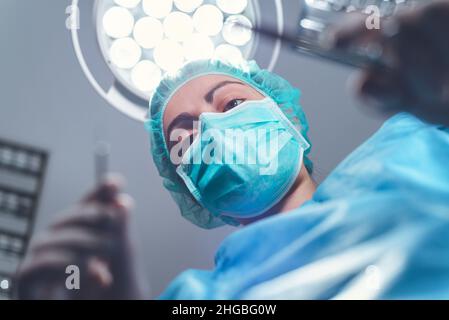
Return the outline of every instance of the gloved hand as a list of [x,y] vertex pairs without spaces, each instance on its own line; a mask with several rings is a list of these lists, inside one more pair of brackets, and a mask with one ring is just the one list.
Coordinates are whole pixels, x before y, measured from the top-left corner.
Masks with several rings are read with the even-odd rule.
[[[131,243],[128,230],[131,205],[130,197],[120,194],[121,182],[116,178],[107,180],[65,215],[53,224],[43,233],[32,239],[25,258],[17,274],[17,294],[19,299],[136,299],[141,298],[140,286],[134,261],[133,249]],[[80,290],[67,290],[66,280],[74,272],[66,273],[66,268],[71,265],[79,267],[80,277]]]
[[438,124],[449,125],[449,1],[437,1],[398,15],[389,22],[382,22],[379,29],[369,30],[365,24],[366,16],[350,22],[337,30],[334,35],[334,48],[343,49],[359,45],[374,44],[382,49],[384,59],[389,62],[389,67],[385,70],[375,67],[364,70],[356,82],[358,92],[362,98],[370,104],[389,112],[404,111],[410,112],[425,120]]

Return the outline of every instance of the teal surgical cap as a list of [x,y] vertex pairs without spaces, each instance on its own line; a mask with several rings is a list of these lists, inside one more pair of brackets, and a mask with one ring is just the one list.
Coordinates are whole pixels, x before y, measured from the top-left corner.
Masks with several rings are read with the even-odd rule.
[[[187,64],[174,74],[169,74],[162,79],[151,99],[149,117],[146,122],[145,126],[150,135],[152,156],[163,182],[164,187],[168,189],[181,210],[181,214],[189,221],[203,228],[214,228],[225,224],[240,225],[235,219],[223,216],[214,216],[197,203],[175,170],[176,168],[170,160],[169,152],[165,142],[163,126],[163,117],[166,106],[177,90],[192,79],[207,75],[224,75],[236,78],[253,87],[263,94],[272,98],[291,122],[295,125],[310,145],[308,137],[308,124],[303,110],[299,103],[300,91],[290,85],[288,81],[273,73],[259,68],[255,61],[244,62],[238,65],[231,65],[218,60],[199,60]],[[312,170],[312,163],[307,155],[310,151],[310,147],[305,153],[304,164],[310,173]]]

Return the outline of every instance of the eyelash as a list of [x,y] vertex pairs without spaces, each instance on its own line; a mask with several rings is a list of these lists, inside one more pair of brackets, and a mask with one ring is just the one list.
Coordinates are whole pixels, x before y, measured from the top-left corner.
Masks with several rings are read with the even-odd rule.
[[[245,99],[234,99],[230,101],[225,105],[225,106],[223,110],[223,112],[224,112],[228,111],[237,106],[245,101]],[[239,102],[237,105],[232,105],[234,101],[235,103],[236,101]]]

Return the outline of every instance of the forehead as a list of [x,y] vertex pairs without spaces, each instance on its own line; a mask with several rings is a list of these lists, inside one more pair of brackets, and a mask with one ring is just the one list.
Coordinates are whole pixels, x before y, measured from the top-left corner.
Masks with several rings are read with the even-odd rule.
[[234,77],[226,75],[203,75],[190,80],[181,87],[177,89],[168,102],[167,106],[179,100],[192,99],[202,98],[204,94],[205,94],[218,83],[224,81],[238,81],[244,83],[246,83]]

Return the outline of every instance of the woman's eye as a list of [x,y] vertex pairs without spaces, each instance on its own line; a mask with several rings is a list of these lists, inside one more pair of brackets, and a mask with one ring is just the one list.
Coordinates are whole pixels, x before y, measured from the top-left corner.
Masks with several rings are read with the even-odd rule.
[[245,99],[234,99],[230,101],[225,105],[223,112],[225,112],[235,107],[236,107],[245,101]]

